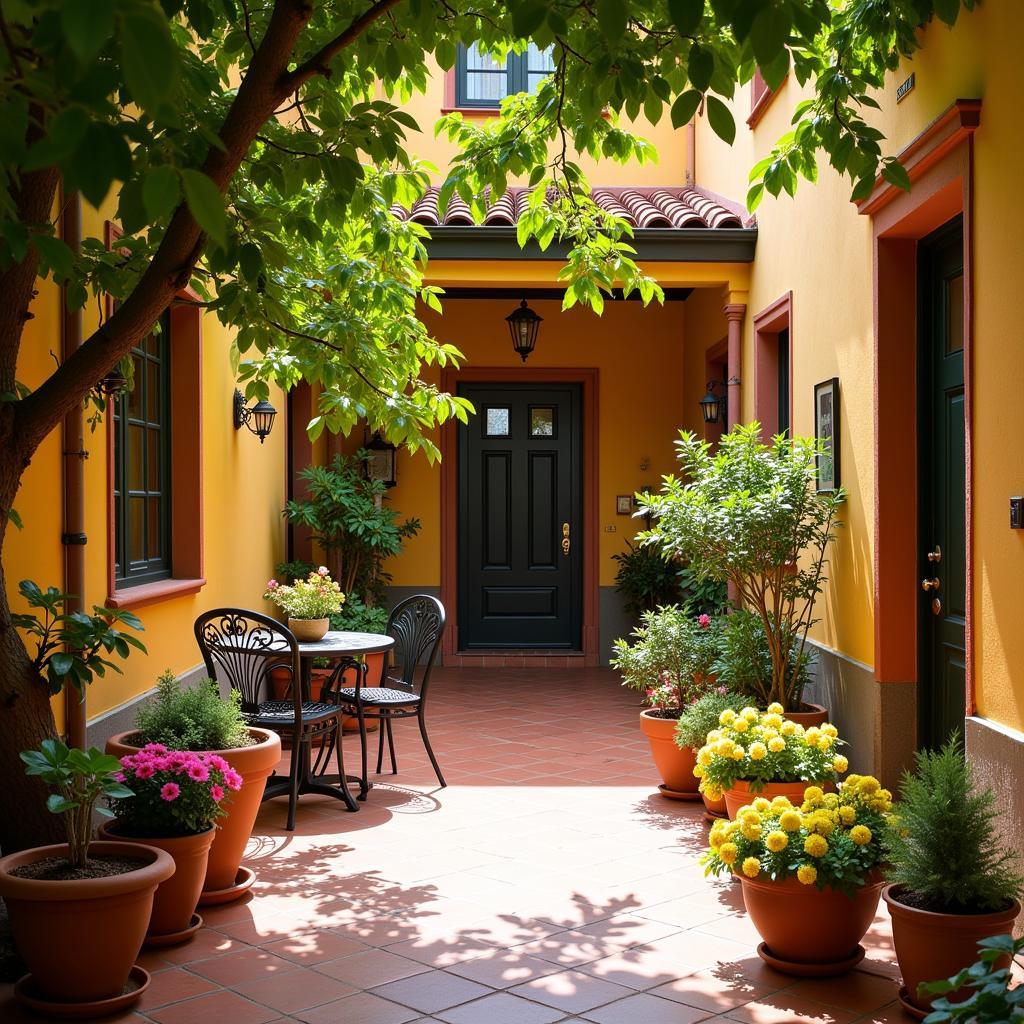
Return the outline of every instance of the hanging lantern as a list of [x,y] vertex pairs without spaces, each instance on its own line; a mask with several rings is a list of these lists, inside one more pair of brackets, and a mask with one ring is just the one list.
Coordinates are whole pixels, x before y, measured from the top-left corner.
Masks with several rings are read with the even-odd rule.
[[273,405],[265,400],[259,401],[255,406],[246,407],[244,395],[236,388],[233,399],[233,421],[236,430],[244,426],[257,436],[262,444],[271,431],[277,413]]
[[535,347],[539,330],[539,326],[543,319],[527,305],[527,301],[523,299],[520,306],[506,318],[510,331],[514,350],[519,354],[524,363]]
[[364,446],[369,456],[366,461],[366,476],[372,481],[381,481],[387,489],[393,488],[397,482],[396,474],[397,452],[396,446],[383,438],[380,433],[376,433],[371,441]]

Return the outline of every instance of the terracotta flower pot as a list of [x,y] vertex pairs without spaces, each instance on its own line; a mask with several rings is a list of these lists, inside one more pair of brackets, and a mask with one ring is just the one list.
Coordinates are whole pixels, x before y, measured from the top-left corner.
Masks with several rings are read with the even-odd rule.
[[724,795],[722,798],[713,801],[708,799],[707,794],[701,794],[705,807],[706,813],[706,817],[715,818],[728,818],[728,813]]
[[804,702],[800,711],[788,711],[784,714],[784,718],[794,722],[806,728],[813,726],[819,726],[828,721],[829,712],[824,706],[809,702]]
[[175,873],[158,887],[154,899],[147,937],[159,939],[179,935],[183,940],[189,936],[190,925],[203,888],[211,847],[217,830],[213,827],[195,835],[162,838],[134,837],[123,834],[118,823],[114,821],[104,821],[99,828],[99,835],[103,840],[151,846],[164,851],[174,860]]
[[[251,876],[245,885],[238,881],[240,864],[261,802],[266,781],[280,761],[281,743],[277,733],[253,727],[249,732],[257,741],[254,745],[217,751],[243,777],[242,789],[231,794],[226,806],[227,814],[219,820],[214,840],[211,847],[201,903],[217,892],[216,899],[237,898],[251,885]],[[135,735],[134,731],[111,736],[106,745],[106,751],[119,757],[137,752],[140,748],[127,741]]]
[[866,883],[850,897],[837,890],[801,884],[796,877],[778,881],[740,876],[745,906],[752,922],[765,942],[758,952],[775,968],[799,976],[826,976],[847,971],[860,961],[864,950],[858,945],[874,919],[884,882],[879,872],[873,872]]
[[18,867],[52,857],[66,857],[70,848],[65,844],[34,848],[0,858],[0,894],[6,903],[16,946],[31,973],[34,991],[45,1000],[65,1004],[85,1004],[121,996],[145,937],[157,887],[174,873],[174,861],[165,851],[146,845],[102,841],[91,843],[88,856],[141,859],[140,868],[119,875],[73,880],[47,880],[16,877],[12,872]]
[[301,619],[289,617],[287,621],[288,628],[300,642],[316,642],[322,640],[329,628],[330,620],[326,617],[318,619]]
[[754,791],[746,780],[737,780],[730,789],[724,791],[724,797],[729,818],[734,820],[740,808],[750,803],[757,797],[764,797],[770,800],[777,796],[784,796],[797,805],[802,804],[804,791],[810,785],[817,785],[826,790],[830,788],[830,784],[799,781],[795,782],[767,782],[761,790]]
[[674,738],[678,718],[669,719],[658,717],[648,709],[640,713],[640,725],[649,743],[654,761],[663,782],[662,793],[677,799],[700,799],[697,780],[693,773],[696,755],[692,747],[679,748],[676,744]]
[[[923,998],[918,995],[919,983],[949,978],[977,961],[978,943],[982,939],[1011,932],[1022,907],[1017,899],[1003,911],[977,914],[943,914],[918,909],[900,901],[900,886],[889,885],[882,893],[891,917],[894,947],[905,986],[906,998],[921,1011],[928,1011],[934,997]],[[952,1002],[960,1001],[971,995],[971,990],[961,990],[946,996]],[[1006,966],[1010,963],[1007,957],[999,966]]]

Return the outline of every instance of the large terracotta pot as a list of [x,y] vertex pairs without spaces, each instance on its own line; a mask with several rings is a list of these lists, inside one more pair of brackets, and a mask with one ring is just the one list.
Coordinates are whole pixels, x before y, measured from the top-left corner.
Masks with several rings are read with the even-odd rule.
[[[918,909],[900,901],[900,886],[890,885],[882,892],[892,920],[893,943],[904,983],[906,997],[918,1010],[927,1012],[934,997],[923,998],[918,995],[918,984],[951,977],[978,960],[978,942],[982,939],[1011,932],[1022,907],[1017,899],[1003,911],[970,915],[936,913]],[[949,994],[945,998],[955,1002],[967,998],[973,991],[968,989]],[[1009,966],[1009,957],[998,966]]]
[[50,857],[66,857],[70,848],[65,844],[34,848],[0,858],[0,894],[6,902],[16,947],[31,973],[34,993],[46,1001],[70,1004],[92,1003],[121,996],[145,937],[157,887],[174,873],[174,861],[165,851],[147,845],[100,841],[89,845],[90,858],[117,857],[140,859],[144,863],[138,869],[117,875],[68,881],[21,878],[12,874],[13,869]]
[[164,851],[173,859],[175,866],[174,874],[160,885],[156,892],[146,939],[159,941],[178,936],[183,940],[191,935],[192,918],[199,900],[206,875],[210,851],[216,832],[214,826],[196,835],[163,838],[135,837],[123,834],[117,822],[108,821],[101,824],[98,835],[105,840],[150,846]]
[[824,706],[805,701],[800,711],[788,711],[784,714],[784,718],[794,722],[806,728],[823,725],[828,719],[828,711]]
[[700,799],[697,780],[693,773],[696,755],[692,747],[679,748],[676,744],[674,738],[678,718],[669,719],[658,717],[649,710],[643,710],[640,715],[640,725],[649,743],[654,761],[663,782],[662,793],[677,799]]
[[785,796],[796,805],[802,804],[804,791],[808,786],[817,785],[826,790],[831,788],[830,784],[799,781],[795,782],[770,782],[765,784],[761,790],[754,791],[746,780],[737,780],[730,789],[724,791],[724,797],[729,818],[735,819],[740,808],[750,803],[757,797],[764,797],[770,800],[778,796]]
[[728,813],[724,795],[722,798],[713,801],[708,799],[707,794],[701,794],[705,807],[707,818],[728,818]]
[[287,624],[289,629],[299,642],[317,642],[323,639],[330,626],[330,620],[326,617],[318,619],[302,619],[288,617]]
[[745,906],[752,922],[764,941],[758,953],[775,968],[799,976],[827,976],[848,971],[863,957],[863,949],[858,945],[874,919],[884,882],[879,872],[874,872],[852,898],[837,890],[802,884],[794,877],[781,881],[757,878],[753,879],[740,875]]
[[[281,758],[281,742],[277,734],[264,729],[250,728],[250,734],[258,741],[251,746],[217,751],[242,776],[243,784],[239,791],[232,793],[226,805],[227,814],[219,820],[216,835],[211,847],[201,903],[212,893],[230,892],[233,898],[240,896],[252,883],[241,886],[237,879],[242,858],[258,812],[267,778],[271,775]],[[134,731],[111,736],[106,745],[107,752],[120,757],[137,752],[140,748],[127,741],[135,736]]]

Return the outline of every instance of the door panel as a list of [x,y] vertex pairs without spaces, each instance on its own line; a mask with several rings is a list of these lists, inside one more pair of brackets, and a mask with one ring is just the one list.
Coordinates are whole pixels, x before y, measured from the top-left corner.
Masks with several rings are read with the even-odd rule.
[[459,493],[459,645],[461,649],[534,648],[578,650],[581,646],[582,545],[581,486],[581,395],[579,385],[464,384],[458,391],[471,400],[479,413],[458,430]]
[[919,244],[920,413],[921,601],[919,716],[920,745],[934,748],[947,740],[953,730],[963,731],[966,706],[966,458],[963,333],[963,233],[960,217]]

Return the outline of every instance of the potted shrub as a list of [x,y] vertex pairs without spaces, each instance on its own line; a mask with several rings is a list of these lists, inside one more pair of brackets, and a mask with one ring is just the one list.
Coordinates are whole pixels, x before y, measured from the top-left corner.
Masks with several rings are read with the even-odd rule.
[[315,642],[323,639],[330,625],[330,616],[340,610],[345,600],[345,596],[324,565],[311,571],[305,579],[297,578],[289,585],[282,585],[275,579],[269,580],[264,598],[272,602],[286,613],[288,627],[298,640],[304,642]]
[[[935,997],[931,1005],[931,1011],[925,1019],[928,1024],[943,1024],[960,1021],[966,1024],[1024,1024],[1024,987],[1010,988],[1011,976],[1010,962],[1024,951],[1024,938],[1015,939],[1010,933],[984,939],[979,943],[978,960],[970,967],[947,979],[924,984],[921,988],[922,993]],[[952,1001],[947,997],[952,993],[959,994],[960,1001]],[[964,991],[971,994],[963,999]]]
[[116,777],[131,789],[133,797],[114,797],[109,801],[115,820],[101,824],[100,835],[103,839],[154,846],[168,853],[175,862],[175,873],[157,889],[145,944],[164,946],[186,941],[202,926],[202,919],[195,912],[203,886],[217,819],[223,816],[231,794],[241,789],[242,777],[218,754],[170,750],[160,744],[148,744],[137,753],[123,756]]
[[764,713],[750,706],[736,712],[729,708],[722,710],[719,727],[708,734],[705,745],[698,751],[694,774],[701,779],[700,790],[713,800],[724,795],[729,816],[733,818],[753,795],[761,794],[769,798],[780,796],[799,801],[806,785],[830,786],[848,767],[847,759],[835,750],[842,742],[831,723],[806,728],[783,717],[781,704],[773,704]]
[[626,549],[611,556],[617,564],[615,582],[617,591],[622,594],[625,611],[637,621],[647,612],[656,611],[659,607],[683,604],[683,598],[679,566],[676,560],[668,558],[658,549],[651,546],[639,546],[627,541]]
[[115,777],[120,767],[116,759],[96,749],[71,749],[57,740],[45,740],[39,750],[21,753],[28,774],[39,778],[54,791],[48,800],[49,810],[63,817],[67,842],[13,853],[0,859],[0,894],[6,903],[15,944],[30,973],[18,982],[15,992],[24,1003],[49,1016],[100,1016],[134,1002],[149,983],[149,974],[134,965],[145,936],[157,886],[173,875],[174,863],[168,854],[152,846],[117,842],[90,842],[93,812],[110,813],[96,806],[101,798],[129,799],[131,791]]
[[682,432],[676,445],[683,474],[663,478],[660,494],[641,494],[640,511],[653,517],[656,524],[639,538],[686,562],[695,579],[731,583],[741,603],[760,619],[769,647],[771,671],[759,704],[780,703],[786,711],[802,709],[793,706],[794,673],[799,671],[816,601],[826,580],[823,570],[827,551],[833,539],[844,491],[815,491],[817,460],[824,453],[821,443],[809,438],[778,436],[765,445],[760,438],[760,424],[737,425],[719,440],[717,450],[691,432]]
[[711,830],[708,850],[702,861],[710,874],[733,872],[741,880],[745,907],[763,940],[758,954],[775,969],[799,976],[830,976],[847,972],[865,956],[860,942],[875,916],[884,880],[880,869],[891,816],[890,794],[872,777],[851,776],[833,793],[824,793],[819,786],[805,787],[802,802],[795,803],[785,796],[759,797],[741,807],[735,820],[715,822]]
[[217,753],[241,776],[242,786],[233,795],[214,837],[210,852],[200,905],[226,902],[241,897],[253,883],[256,875],[249,869],[240,866],[259,808],[266,782],[281,758],[281,742],[276,732],[247,726],[242,713],[240,695],[233,691],[228,700],[222,699],[215,681],[205,680],[193,687],[181,687],[169,670],[159,678],[155,699],[139,709],[134,730],[113,736],[107,743],[107,751],[120,757],[137,753],[148,744],[158,743],[170,750]]
[[[934,997],[919,991],[920,983],[953,976],[973,962],[979,941],[1010,931],[1021,910],[1020,896],[1024,886],[1015,851],[1003,848],[997,837],[995,800],[991,790],[977,790],[971,770],[955,737],[939,751],[919,751],[914,773],[904,773],[896,809],[900,825],[888,836],[889,884],[883,895],[892,919],[893,941],[905,987],[900,996],[906,1008],[920,1017],[928,1011]],[[967,997],[970,992],[950,991],[945,996],[951,1003]]]
[[[674,741],[678,747],[698,750],[705,745],[708,733],[719,727],[721,713],[728,708],[738,713],[745,705],[747,700],[742,695],[731,693],[723,686],[717,686],[703,694],[683,710],[675,726]],[[701,795],[705,805],[706,815],[709,819],[727,817],[724,796],[712,801],[703,791]]]
[[682,711],[709,683],[711,668],[717,653],[718,627],[708,615],[695,616],[677,605],[643,613],[642,622],[631,634],[631,641],[616,640],[611,664],[621,672],[624,685],[643,693],[647,707],[640,714],[641,728],[648,739],[655,762],[664,782],[658,787],[663,795],[674,799],[699,800],[700,796],[694,776],[695,750],[678,746],[674,740],[676,724]]

